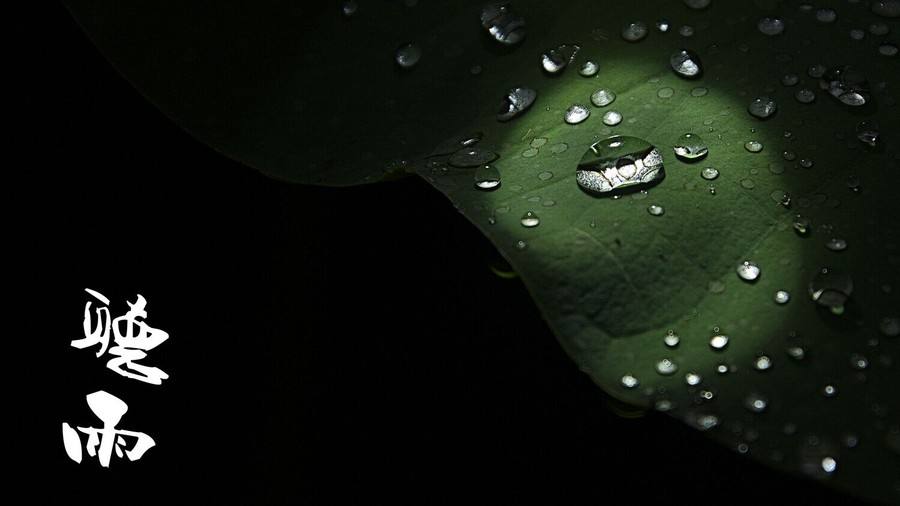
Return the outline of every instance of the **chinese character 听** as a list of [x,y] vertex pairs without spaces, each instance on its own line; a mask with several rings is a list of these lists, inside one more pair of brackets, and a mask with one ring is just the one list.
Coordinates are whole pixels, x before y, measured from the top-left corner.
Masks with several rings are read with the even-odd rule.
[[[110,332],[114,337],[115,346],[108,349],[110,355],[116,356],[107,362],[107,367],[123,376],[156,385],[161,384],[162,380],[168,378],[168,374],[158,368],[136,363],[147,356],[148,352],[169,338],[167,332],[150,327],[144,320],[147,316],[145,298],[138,293],[135,303],[126,301],[130,309],[122,316],[112,319],[108,307],[99,307],[95,308],[96,324],[90,311],[92,302],[88,301],[85,306],[83,324],[84,338],[72,341],[71,346],[82,349],[99,344],[98,358],[109,348]],[[107,306],[111,303],[108,298],[96,291],[85,288],[86,292]]]

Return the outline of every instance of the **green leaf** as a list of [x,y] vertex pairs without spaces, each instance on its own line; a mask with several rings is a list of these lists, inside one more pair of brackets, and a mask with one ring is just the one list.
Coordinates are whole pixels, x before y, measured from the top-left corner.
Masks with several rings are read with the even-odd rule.
[[[645,407],[671,405],[670,414],[695,426],[711,414],[719,422],[707,432],[728,446],[781,470],[807,475],[867,499],[890,502],[900,499],[900,399],[893,390],[900,382],[900,340],[879,331],[881,319],[898,316],[900,257],[895,213],[898,176],[897,60],[878,53],[879,36],[852,41],[847,31],[883,21],[897,34],[898,21],[874,17],[863,3],[834,2],[839,21],[823,24],[794,5],[771,1],[736,6],[719,1],[705,11],[692,11],[679,2],[622,2],[614,6],[587,0],[566,3],[518,1],[513,5],[528,19],[528,37],[518,48],[499,48],[478,24],[479,2],[424,3],[416,7],[362,4],[357,14],[345,20],[335,11],[308,13],[288,5],[248,9],[220,3],[210,6],[69,2],[73,11],[108,57],[151,99],[178,122],[210,145],[271,175],[292,181],[342,185],[380,180],[404,172],[416,172],[445,194],[495,245],[517,271],[567,352],[600,387],[622,401]],[[617,199],[588,195],[575,184],[575,168],[592,142],[614,134],[641,137],[662,150],[667,177],[646,194],[634,193]],[[445,166],[446,157],[425,157],[444,140],[483,131],[480,147],[496,150],[503,184],[491,193],[473,188],[473,170]],[[874,103],[855,109],[833,100],[806,71],[810,64],[853,65],[865,71],[873,88]],[[824,266],[850,273],[856,287],[842,315],[833,314],[809,298],[809,282]],[[531,110],[506,124],[495,121],[498,98],[514,84],[536,88],[539,97]],[[570,41],[582,45],[574,64],[559,77],[544,76],[538,63],[541,51]],[[590,94],[601,86],[617,92],[617,100],[575,127],[562,122],[564,111],[575,102],[589,105]],[[669,54],[684,47],[700,53],[706,71],[700,80],[680,80],[668,66]],[[675,159],[670,146],[686,131],[704,136],[711,149],[707,158],[691,165]],[[425,50],[420,64],[402,73],[390,60],[403,41],[417,41]],[[759,94],[776,98],[779,112],[766,122],[747,114],[747,104]],[[883,142],[873,149],[856,140],[856,124],[874,118],[881,126]],[[649,37],[635,44],[620,39],[621,26],[637,19],[651,26]],[[768,37],[755,28],[759,17],[778,15],[788,22],[784,35]],[[743,282],[734,271],[744,259],[757,263],[763,271],[756,283]],[[601,70],[595,78],[580,77],[576,68],[586,57],[598,62]],[[800,237],[791,226],[797,212],[812,220],[812,232]],[[708,343],[716,327],[731,338],[726,349],[714,352]],[[708,165],[720,170],[713,195],[699,170]],[[625,121],[613,128],[601,124],[603,111],[621,111]],[[792,97],[801,86],[816,91],[816,102],[802,105]],[[655,365],[666,358],[678,365],[675,375],[658,374]],[[525,229],[519,219],[528,210],[540,216],[540,226]],[[766,409],[756,414],[745,405],[752,395],[766,398]],[[846,239],[850,247],[838,253],[824,246],[831,237]],[[789,71],[801,76],[798,86],[784,87],[779,78]],[[769,357],[774,367],[761,372],[752,366],[761,354]],[[536,138],[548,139],[533,157],[522,155]],[[790,292],[791,302],[780,306],[772,300],[777,289]],[[651,29],[659,17],[672,22],[668,34]],[[681,336],[676,349],[663,344],[669,329]],[[765,148],[756,154],[743,148],[747,140],[759,140]],[[640,387],[628,389],[620,381],[625,374],[639,379]],[[788,357],[787,347],[804,347],[804,360]],[[687,23],[696,29],[692,37],[681,37],[676,29]],[[790,209],[772,199],[786,192],[792,196]],[[703,377],[699,386],[684,383],[689,371]],[[647,213],[650,203],[665,207],[662,217]],[[838,463],[833,473],[822,469],[829,457]],[[862,189],[851,189],[847,178],[858,178]],[[477,77],[468,71],[476,63],[485,69]],[[674,90],[669,99],[657,95],[662,87]],[[797,153],[796,161],[782,158],[785,149]],[[704,96],[691,95],[698,86],[709,90]],[[800,167],[800,158],[812,160],[811,168]],[[861,357],[868,367],[852,366]],[[822,393],[831,384],[837,395]]]

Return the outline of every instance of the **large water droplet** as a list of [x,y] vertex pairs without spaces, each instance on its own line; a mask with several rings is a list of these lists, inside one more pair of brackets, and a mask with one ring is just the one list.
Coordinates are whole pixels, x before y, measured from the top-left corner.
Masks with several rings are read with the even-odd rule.
[[754,360],[753,365],[756,370],[761,371],[765,371],[770,369],[773,365],[772,361],[770,357],[766,355],[760,355]]
[[718,169],[711,167],[706,167],[701,170],[701,178],[708,180],[712,180],[716,179],[719,175]]
[[590,110],[586,106],[579,104],[574,104],[569,107],[565,113],[564,118],[565,122],[572,125],[580,123],[587,119],[590,114]]
[[488,164],[477,167],[474,173],[474,183],[477,188],[484,190],[493,190],[500,186],[501,180],[499,171],[495,166]]
[[481,15],[481,21],[482,25],[488,32],[494,40],[506,45],[513,45],[523,40],[526,34],[525,23],[524,18],[515,13],[508,2],[494,2],[484,6]]
[[524,87],[515,87],[508,90],[502,101],[497,117],[498,121],[507,121],[519,115],[529,108],[535,101],[537,94],[535,90]]
[[779,304],[784,304],[788,303],[790,299],[790,293],[784,290],[779,290],[775,292],[774,298],[775,302]]
[[673,149],[677,157],[685,161],[696,161],[701,159],[708,154],[708,147],[701,136],[691,133],[685,133],[678,139],[673,147]]
[[597,74],[599,67],[597,63],[589,60],[584,62],[581,67],[579,71],[580,75],[587,77],[591,77]]
[[761,151],[764,147],[762,143],[758,141],[754,140],[750,140],[745,143],[744,146],[746,150],[752,153],[757,153]]
[[745,261],[737,266],[736,271],[739,277],[744,281],[753,282],[759,278],[761,271],[758,265],[751,261]]
[[823,268],[814,276],[809,285],[809,293],[813,301],[815,301],[819,304],[834,310],[842,308],[852,293],[854,288],[852,278],[847,274],[831,268]]
[[575,45],[564,44],[556,48],[550,49],[544,52],[541,57],[541,65],[543,70],[547,73],[553,75],[561,73],[574,58],[580,48],[579,46]]
[[448,159],[448,163],[452,166],[460,168],[468,168],[486,165],[498,158],[498,155],[493,151],[477,148],[465,148],[460,150],[455,153]]
[[395,62],[402,68],[409,69],[415,66],[420,60],[422,55],[422,51],[420,47],[413,43],[408,43],[400,46],[395,53]]
[[632,22],[626,25],[622,28],[621,35],[623,39],[629,42],[636,42],[641,40],[647,36],[648,32],[648,28],[646,24],[637,20],[636,22]]
[[665,209],[662,206],[654,204],[649,206],[648,205],[647,211],[648,209],[648,213],[654,216],[661,216],[665,213]]
[[711,337],[709,342],[709,346],[715,350],[721,350],[725,348],[728,344],[730,340],[729,336],[722,334],[716,334]]
[[878,49],[878,53],[883,56],[893,57],[898,54],[898,48],[894,43],[886,42],[879,45]]
[[702,64],[697,54],[690,50],[682,49],[671,55],[670,60],[670,65],[677,75],[684,78],[693,79],[702,76]]
[[615,136],[600,141],[590,146],[578,166],[576,172],[576,180],[580,187],[590,192],[603,193],[625,188],[651,184],[662,180],[665,176],[662,156],[654,146],[640,138],[625,136]]
[[832,67],[823,75],[819,83],[820,88],[843,103],[850,106],[861,106],[866,104],[869,100],[870,96],[868,83],[864,74],[855,68],[848,65],[849,66]]
[[630,389],[636,388],[640,383],[638,379],[630,374],[627,374],[621,377],[620,381],[623,387]]
[[765,17],[760,19],[757,26],[760,32],[766,35],[772,36],[781,34],[785,28],[785,22],[780,18]]
[[664,375],[671,375],[678,371],[678,366],[674,362],[669,359],[662,359],[656,363],[656,370],[659,374]]
[[616,94],[611,90],[603,88],[596,91],[591,95],[591,101],[595,106],[600,107],[604,107],[614,102],[616,98]]
[[685,383],[690,386],[694,386],[699,385],[702,381],[702,377],[698,374],[694,372],[690,372],[685,375]]
[[621,113],[614,111],[607,111],[602,118],[603,123],[608,126],[615,126],[619,124],[623,120]]
[[673,330],[669,330],[664,338],[664,342],[666,346],[672,348],[677,347],[680,342],[680,338]]
[[523,227],[530,228],[537,227],[540,223],[540,218],[532,211],[527,211],[520,220],[520,222]]
[[751,101],[748,107],[748,112],[755,117],[762,119],[766,119],[772,116],[777,110],[777,105],[775,101],[769,97],[762,96],[764,97],[757,97]]

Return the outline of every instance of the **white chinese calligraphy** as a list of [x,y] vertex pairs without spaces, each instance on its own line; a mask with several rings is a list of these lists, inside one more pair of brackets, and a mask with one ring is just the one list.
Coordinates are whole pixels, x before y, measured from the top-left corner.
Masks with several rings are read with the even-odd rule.
[[[116,356],[107,362],[107,367],[123,376],[159,386],[169,375],[158,368],[136,363],[146,357],[148,352],[169,338],[168,332],[150,327],[144,320],[147,316],[145,298],[138,293],[135,303],[126,301],[130,309],[122,316],[112,319],[108,307],[99,307],[95,308],[96,322],[95,324],[90,311],[92,302],[88,301],[85,306],[83,324],[84,338],[72,341],[71,346],[82,349],[99,344],[98,358],[109,348],[110,333],[114,336],[115,345],[108,350],[110,355]],[[105,305],[109,306],[110,300],[98,292],[86,288],[85,291]]]
[[[69,457],[77,463],[81,463],[82,459],[81,439],[77,432],[87,434],[88,438],[85,447],[89,456],[93,457],[98,456],[100,463],[102,467],[109,467],[112,453],[114,449],[119,458],[126,456],[131,461],[135,461],[141,458],[147,450],[156,445],[154,439],[145,433],[116,429],[116,426],[129,408],[123,401],[104,391],[98,391],[86,396],[87,402],[91,410],[103,423],[103,428],[85,427],[77,427],[77,431],[67,423],[62,423],[62,430],[65,449]],[[135,441],[130,449],[124,449],[130,440]]]

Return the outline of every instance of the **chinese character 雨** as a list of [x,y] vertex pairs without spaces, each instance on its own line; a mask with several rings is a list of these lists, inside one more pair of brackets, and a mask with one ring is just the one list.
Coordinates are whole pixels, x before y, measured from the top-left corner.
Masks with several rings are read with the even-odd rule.
[[[83,325],[85,338],[71,341],[72,346],[79,349],[100,345],[97,357],[102,356],[109,346],[111,332],[114,337],[115,346],[108,349],[110,355],[116,356],[107,362],[107,367],[123,376],[152,384],[158,385],[169,376],[159,368],[142,365],[136,362],[147,356],[146,351],[151,350],[169,338],[167,332],[150,327],[144,320],[147,316],[145,298],[138,293],[135,303],[126,301],[130,309],[122,316],[112,319],[108,307],[95,308],[96,323],[92,317],[90,300],[85,305]],[[90,288],[85,291],[107,306],[110,302],[108,298]]]
[[[126,456],[131,461],[135,461],[141,458],[146,451],[156,445],[153,438],[143,433],[116,429],[116,426],[127,411],[128,407],[123,401],[104,391],[98,391],[86,396],[87,402],[91,410],[103,423],[103,428],[85,427],[77,427],[77,431],[67,423],[62,424],[63,439],[66,452],[73,461],[81,463],[82,457],[81,439],[78,432],[87,434],[88,438],[85,447],[89,456],[93,457],[99,455],[99,460],[102,467],[109,467],[111,456],[114,449],[119,458]],[[135,443],[128,449],[124,449],[131,439]]]

